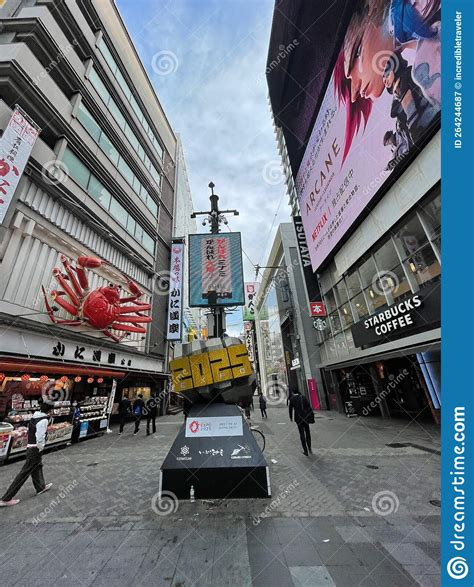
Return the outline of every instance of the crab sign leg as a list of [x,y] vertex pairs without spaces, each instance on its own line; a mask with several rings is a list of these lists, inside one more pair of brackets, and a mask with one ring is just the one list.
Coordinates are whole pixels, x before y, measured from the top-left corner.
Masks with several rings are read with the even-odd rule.
[[149,304],[144,304],[142,305],[137,305],[131,306],[133,305],[125,306],[119,308],[119,313],[124,314],[122,313],[131,312],[140,312],[142,311],[151,309],[151,305]]
[[90,268],[97,268],[104,264],[102,260],[95,257],[80,256],[77,260],[77,264],[75,269],[81,286],[84,290],[84,292],[89,292],[89,284],[87,276],[85,269]]
[[74,316],[77,316],[78,312],[78,308],[69,302],[65,300],[61,297],[65,293],[54,290],[51,293],[51,297],[53,301],[59,305],[68,312]]
[[[46,309],[49,316],[52,322],[56,324],[62,324],[66,325],[77,326],[81,325],[82,321],[79,319],[69,320],[61,319],[57,319],[53,312],[46,293],[44,287],[42,287],[43,294],[44,296]],[[59,303],[60,298],[54,298]],[[76,313],[77,315],[77,309],[73,308]],[[59,295],[60,292],[53,292]],[[61,302],[68,303],[61,299]]]
[[112,328],[116,330],[129,332],[146,333],[146,329],[140,326],[136,326],[127,324],[121,324],[116,322],[111,325],[111,329]]
[[77,308],[80,306],[80,302],[77,296],[71,287],[70,287],[65,278],[59,269],[55,267],[53,270],[53,275],[63,290],[69,297],[73,305]]
[[117,317],[116,318],[116,322],[123,323],[121,322],[142,323],[148,323],[152,321],[152,319],[150,316],[126,315],[122,315]]
[[73,288],[79,299],[83,299],[84,293],[78,281],[78,280],[74,274],[73,269],[70,264],[69,261],[65,255],[61,255],[60,260],[63,265],[69,279],[73,287]]

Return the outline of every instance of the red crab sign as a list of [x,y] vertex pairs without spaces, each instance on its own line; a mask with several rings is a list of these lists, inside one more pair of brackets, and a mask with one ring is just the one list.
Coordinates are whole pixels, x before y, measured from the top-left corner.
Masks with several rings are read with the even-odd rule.
[[[151,305],[138,300],[144,294],[134,282],[124,277],[126,288],[131,295],[120,298],[121,285],[110,285],[90,290],[86,269],[98,268],[106,263],[95,257],[80,256],[72,266],[66,256],[62,255],[60,259],[64,269],[63,273],[57,266],[53,270],[53,274],[61,289],[51,291],[51,300],[72,315],[72,319],[57,319],[44,288],[43,289],[47,311],[52,322],[65,325],[73,326],[88,325],[102,332],[117,342],[121,341],[129,332],[144,333],[147,331],[142,324],[151,322],[151,317],[146,313],[151,309]],[[114,334],[112,330],[118,331],[123,334]]]

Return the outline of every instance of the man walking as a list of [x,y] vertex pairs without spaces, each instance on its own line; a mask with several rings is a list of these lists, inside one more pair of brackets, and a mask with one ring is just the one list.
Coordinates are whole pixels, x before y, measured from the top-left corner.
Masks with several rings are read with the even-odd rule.
[[49,413],[54,406],[43,401],[40,410],[34,412],[32,417],[28,425],[28,440],[26,454],[26,460],[21,470],[15,478],[0,501],[0,507],[14,506],[19,503],[20,499],[14,499],[15,496],[26,481],[30,475],[37,495],[41,494],[49,490],[53,484],[51,483],[46,484],[43,477],[42,458],[42,452],[45,446],[47,437],[47,429],[49,421]]
[[145,403],[143,399],[143,394],[138,394],[137,398],[133,404],[133,413],[135,420],[135,428],[134,435],[138,434],[139,429],[142,415],[145,407]]
[[304,397],[295,389],[289,401],[289,415],[291,422],[293,419],[293,411],[295,421],[298,427],[299,432],[304,455],[308,457],[308,451],[312,454],[311,441],[311,436],[309,424],[314,422],[314,412],[306,397]]
[[158,399],[155,393],[153,393],[153,396],[147,400],[146,405],[146,411],[147,423],[146,427],[147,435],[150,435],[150,424],[152,424],[152,434],[156,433],[156,419],[158,411]]
[[123,433],[124,426],[127,418],[131,412],[131,403],[127,396],[128,395],[124,395],[119,403],[118,410],[120,420],[120,424],[119,435]]
[[266,410],[267,402],[266,398],[265,397],[262,392],[260,392],[259,397],[259,405],[261,412],[262,418],[268,418]]

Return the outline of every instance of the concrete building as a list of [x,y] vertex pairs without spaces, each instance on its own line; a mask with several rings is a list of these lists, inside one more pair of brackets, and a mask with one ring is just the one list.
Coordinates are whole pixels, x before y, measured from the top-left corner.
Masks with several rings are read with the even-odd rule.
[[[167,296],[162,294],[159,274],[168,271],[173,222],[177,141],[113,0],[67,0],[63,2],[11,0],[0,7],[0,129],[6,127],[16,103],[41,130],[0,231],[0,370],[4,376],[18,378],[23,372],[35,377],[42,372],[53,379],[60,373],[69,378],[78,377],[76,388],[84,394],[109,393],[115,379],[119,395],[125,389],[132,399],[140,391],[147,396],[152,390],[161,390],[167,381],[165,328]],[[73,264],[80,255],[99,257],[105,264],[88,272],[91,289],[110,283],[125,287],[127,278],[133,280],[144,294],[138,300],[151,303],[152,324],[145,324],[146,333],[131,332],[120,344],[88,324],[72,327],[52,323],[46,311],[42,287],[48,292],[58,287],[51,270],[61,266],[61,254]],[[54,314],[58,318],[72,318],[62,308]],[[91,385],[85,383],[81,375],[88,375]]]

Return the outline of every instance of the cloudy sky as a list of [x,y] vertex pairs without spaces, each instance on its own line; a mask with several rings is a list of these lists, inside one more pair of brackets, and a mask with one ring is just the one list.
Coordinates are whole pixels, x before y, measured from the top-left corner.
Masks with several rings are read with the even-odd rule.
[[[215,183],[222,208],[238,208],[241,216],[228,218],[232,231],[242,231],[245,279],[253,282],[255,274],[252,264],[265,265],[278,222],[289,221],[290,215],[267,98],[265,72],[274,0],[115,0],[172,126],[182,139],[195,210],[208,210],[209,180]],[[241,310],[228,318],[229,333],[239,333]]]

